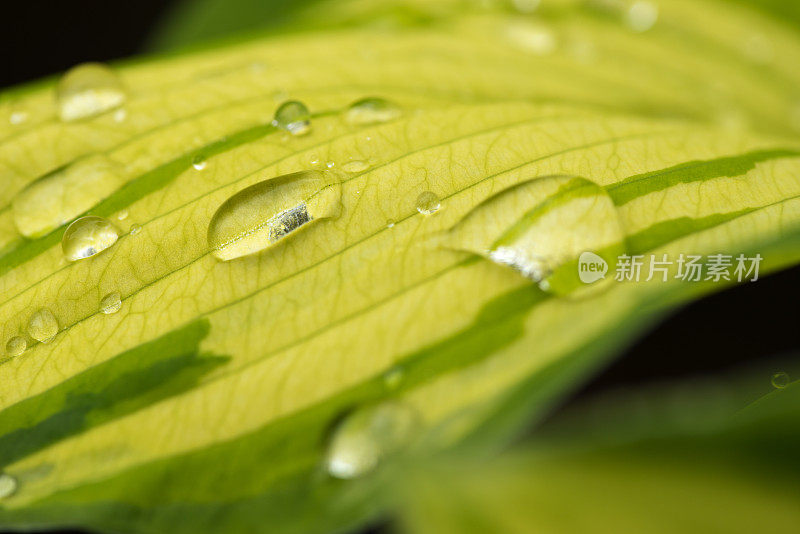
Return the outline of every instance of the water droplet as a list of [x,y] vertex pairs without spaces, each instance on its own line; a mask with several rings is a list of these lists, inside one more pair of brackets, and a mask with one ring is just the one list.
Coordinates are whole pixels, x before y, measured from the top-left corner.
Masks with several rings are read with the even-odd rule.
[[393,228],[395,225],[396,224],[394,220],[390,219],[389,219],[386,224],[387,228]]
[[112,292],[103,297],[100,303],[100,311],[105,314],[111,314],[115,313],[120,310],[122,305],[121,300],[121,295],[117,292]]
[[383,376],[383,380],[385,385],[387,389],[394,390],[398,388],[402,382],[405,376],[405,370],[400,366],[396,366],[386,372]]
[[355,160],[345,163],[342,168],[345,171],[349,173],[357,173],[365,171],[370,167],[369,162],[359,160]]
[[142,229],[141,225],[137,224],[132,224],[129,229],[129,233],[130,235],[134,235],[138,234],[141,230]]
[[95,155],[79,159],[34,181],[19,192],[12,201],[14,223],[21,234],[30,238],[40,237],[59,227],[85,212],[119,188],[123,183],[119,165],[104,156]]
[[335,167],[335,162],[333,161],[329,161],[326,163],[326,167],[329,169],[331,169]]
[[549,28],[541,24],[525,20],[519,20],[509,24],[506,31],[506,35],[510,43],[520,50],[538,55],[547,55],[553,53],[557,46],[556,36]]
[[115,122],[124,122],[127,117],[127,112],[124,108],[120,108],[114,112],[113,116],[112,116]]
[[97,63],[86,63],[74,67],[65,73],[59,81],[57,87],[57,101],[60,119],[64,121],[71,121],[91,117],[118,107],[123,104],[126,98],[125,92],[117,76],[107,66]]
[[311,129],[311,115],[307,107],[302,103],[298,101],[288,101],[279,106],[275,113],[273,125],[287,131],[293,135],[303,135],[309,133]]
[[28,113],[23,111],[14,111],[9,116],[9,122],[13,125],[18,125],[24,123],[28,117]]
[[17,356],[25,351],[27,347],[27,342],[25,338],[21,336],[15,336],[10,338],[6,344],[6,353],[10,356]]
[[124,209],[117,214],[117,219],[121,221],[126,219],[129,215],[129,214],[128,210]]
[[630,29],[636,32],[644,32],[652,28],[657,22],[659,11],[657,5],[650,1],[646,0],[639,0],[632,3],[626,12],[625,17],[626,23]]
[[418,196],[416,200],[416,208],[418,212],[424,215],[431,215],[438,211],[441,207],[441,203],[439,197],[431,191],[425,191]]
[[527,14],[534,12],[538,7],[540,3],[540,0],[511,0],[514,7],[518,12]]
[[791,381],[789,375],[785,372],[780,371],[772,375],[771,382],[772,386],[778,389],[782,389],[787,387]]
[[194,169],[200,171],[206,168],[207,162],[205,158],[201,155],[196,155],[192,161],[192,165]]
[[332,174],[326,171],[305,171],[278,177],[261,182],[238,192],[223,203],[213,216],[208,228],[208,242],[214,256],[224,261],[259,252],[269,248],[290,235],[294,235],[319,220],[338,216],[340,210],[341,186]]
[[53,340],[58,332],[58,321],[50,310],[43,308],[33,314],[30,318],[28,324],[28,334],[34,339],[42,343],[48,343]]
[[363,475],[375,469],[381,461],[409,444],[420,422],[417,413],[406,405],[394,402],[388,402],[357,410],[347,416],[334,431],[326,457],[326,467],[329,474],[334,477],[344,479],[352,479]]
[[[539,285],[541,289],[560,295],[583,294],[588,287],[606,286],[601,281],[609,271],[614,272],[616,260],[625,250],[623,234],[615,204],[603,188],[583,178],[564,176],[551,176],[524,181],[489,198],[477,206],[443,236],[443,245],[449,248],[471,252],[502,266],[509,267]],[[584,264],[593,264],[590,274],[580,272]]]
[[119,236],[117,229],[106,219],[94,216],[87,216],[74,221],[65,232],[62,239],[62,247],[65,258],[70,261],[76,261],[94,256],[112,246],[117,240]]
[[402,113],[400,108],[395,104],[385,99],[377,97],[369,97],[355,102],[350,105],[345,115],[346,121],[352,125],[357,125],[361,126],[386,122],[398,118]]
[[11,496],[17,491],[18,485],[17,479],[5,473],[0,473],[0,499],[7,498]]

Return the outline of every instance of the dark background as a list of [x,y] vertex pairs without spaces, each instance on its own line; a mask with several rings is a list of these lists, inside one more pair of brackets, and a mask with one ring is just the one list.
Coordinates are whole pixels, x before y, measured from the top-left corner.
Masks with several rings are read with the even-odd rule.
[[[797,306],[800,300],[800,266],[750,283],[743,284],[690,305],[677,313],[629,348],[606,369],[573,394],[551,417],[555,418],[566,409],[586,399],[611,389],[720,373],[744,366],[763,369],[765,389],[768,387],[771,373],[780,369],[780,361],[796,361],[800,350]],[[153,0],[138,0],[131,2],[111,2],[107,0],[59,1],[35,1],[4,3],[3,10],[4,25],[0,37],[3,62],[0,72],[0,87],[6,87],[62,71],[80,62],[113,60],[141,52],[152,27],[174,2]]]

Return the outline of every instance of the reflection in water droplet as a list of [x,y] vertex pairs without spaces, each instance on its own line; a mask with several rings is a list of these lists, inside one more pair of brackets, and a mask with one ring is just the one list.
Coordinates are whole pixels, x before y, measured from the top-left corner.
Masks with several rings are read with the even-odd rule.
[[298,101],[289,101],[284,103],[276,110],[273,122],[273,125],[286,131],[294,135],[303,135],[309,133],[311,129],[311,116],[307,107],[302,103]]
[[547,27],[541,24],[525,20],[517,20],[507,26],[506,33],[507,38],[511,45],[523,51],[538,55],[547,55],[552,53],[556,50],[557,42],[555,34]]
[[630,29],[636,32],[644,32],[652,28],[657,22],[659,11],[657,5],[650,1],[646,0],[637,0],[629,7],[625,15],[626,23]]
[[87,216],[74,221],[67,229],[62,238],[62,247],[65,258],[70,261],[76,261],[94,256],[112,246],[117,241],[119,234],[116,228],[106,219],[94,216]]
[[778,389],[782,389],[788,386],[790,382],[790,376],[785,372],[780,372],[774,373],[771,379],[771,383],[774,387]]
[[288,236],[293,235],[319,220],[338,216],[341,206],[341,185],[332,174],[326,171],[304,171],[267,180],[240,191],[224,202],[213,216],[208,228],[208,243],[214,256],[224,261],[256,253],[271,247]]
[[[567,295],[584,288],[600,285],[609,270],[613,272],[617,257],[625,252],[623,235],[616,207],[606,191],[598,185],[583,178],[564,176],[553,176],[534,179],[520,183],[487,199],[477,206],[444,235],[442,244],[449,248],[471,252],[513,269],[539,285],[541,289],[561,295]],[[584,263],[592,263],[590,276],[580,271]]]
[[418,196],[416,200],[416,208],[418,212],[424,215],[432,215],[440,209],[441,205],[439,197],[431,191],[425,191]]
[[376,97],[369,97],[355,102],[350,105],[345,115],[345,120],[352,125],[359,125],[361,126],[386,122],[399,117],[402,113],[400,108],[395,104],[385,99]]
[[72,68],[62,76],[57,85],[57,100],[59,115],[62,121],[71,121],[94,116],[118,107],[124,103],[126,95],[118,78],[107,66],[96,63],[86,63]]
[[17,480],[12,476],[5,473],[0,473],[0,500],[11,496],[17,491],[18,485]]
[[199,171],[205,169],[207,165],[207,161],[205,159],[202,155],[198,155],[194,157],[192,161],[192,165],[194,169]]
[[355,160],[354,161],[350,161],[344,164],[342,168],[345,171],[349,173],[357,173],[365,171],[370,167],[369,163],[365,161]]
[[50,310],[43,308],[33,314],[30,318],[28,324],[28,334],[34,339],[42,343],[48,343],[53,340],[58,332],[58,321]]
[[79,159],[71,164],[50,173],[34,181],[19,192],[12,201],[14,223],[21,234],[30,238],[41,237],[85,212],[119,188],[124,182],[118,165],[104,156],[95,155]]
[[375,469],[381,461],[409,444],[420,423],[418,415],[411,407],[395,402],[386,402],[378,405],[360,409],[348,415],[333,432],[326,456],[326,467],[329,474],[335,478],[349,479],[361,476]]
[[132,224],[129,229],[129,233],[130,235],[134,235],[138,234],[141,230],[142,229],[141,225],[137,224]]
[[121,295],[117,292],[112,292],[103,297],[100,303],[100,311],[105,314],[111,314],[115,313],[121,309]]
[[22,353],[26,350],[27,346],[27,342],[25,338],[21,336],[14,336],[7,341],[6,346],[6,353],[10,356],[16,356]]

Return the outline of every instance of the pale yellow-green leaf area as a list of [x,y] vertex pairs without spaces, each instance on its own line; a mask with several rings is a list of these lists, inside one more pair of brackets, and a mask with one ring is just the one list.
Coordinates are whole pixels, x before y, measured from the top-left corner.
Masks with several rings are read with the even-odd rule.
[[[0,439],[28,428],[0,468],[20,482],[17,492],[0,503],[12,513],[95,483],[100,496],[147,506],[146,497],[101,485],[139,469],[249,437],[347,395],[395,370],[399,379],[385,394],[416,408],[437,447],[461,439],[525,381],[630,324],[668,299],[682,299],[726,285],[681,282],[671,269],[668,282],[615,282],[612,270],[602,291],[567,298],[540,289],[512,267],[447,243],[454,227],[468,219],[470,244],[492,243],[514,225],[503,205],[525,214],[540,206],[548,215],[525,227],[540,233],[563,269],[575,269],[574,226],[594,224],[580,213],[602,218],[599,245],[634,254],[763,254],[763,274],[799,260],[796,248],[775,245],[800,228],[800,147],[791,118],[800,85],[800,39],[781,25],[707,2],[664,2],[655,26],[644,33],[629,30],[623,19],[579,2],[556,2],[536,16],[495,9],[412,2],[430,20],[377,27],[345,24],[325,30],[282,35],[114,67],[128,98],[120,109],[71,123],[58,120],[52,85],[15,93],[0,103],[0,344],[26,333],[30,317],[43,308],[55,315],[60,330],[49,344],[29,339],[24,353],[0,359]],[[220,207],[244,188],[300,171],[318,171],[335,180],[339,205],[299,232],[287,234],[261,252],[248,241],[248,255],[215,257],[208,227]],[[66,261],[60,241],[66,220],[50,233],[51,213],[29,214],[39,230],[23,238],[12,207],[22,190],[39,187],[72,161],[100,155],[116,167],[114,189],[74,196],[93,204],[69,216],[88,214],[106,218],[121,234],[112,247],[84,260]],[[205,325],[195,344],[173,358],[216,358],[208,368],[178,380],[187,369],[130,368],[84,400],[69,388],[92,373],[113,373],[117,362],[195,324]],[[594,192],[577,202],[559,183],[526,210],[513,195],[493,204],[493,197],[526,181],[551,176],[581,178]],[[276,107],[286,100],[300,100],[312,111],[310,132],[298,137],[270,126]],[[346,121],[348,105],[368,97],[381,97],[401,111],[369,125]],[[183,481],[165,491],[164,502],[215,502],[213,487]],[[57,427],[56,440],[37,428],[63,404],[81,414],[80,425]],[[290,479],[313,455],[251,475],[260,481]],[[337,2],[341,22],[370,12],[363,2]],[[426,215],[416,204],[423,192],[439,198],[440,209]],[[753,31],[769,41],[755,51],[741,48]],[[104,297],[119,294],[119,311],[104,314]],[[148,383],[149,390],[122,395],[130,384]],[[149,382],[145,372],[163,373],[163,387]],[[247,483],[225,497],[249,497]],[[718,13],[719,25],[701,24],[709,12]],[[14,113],[26,113],[25,121],[6,120]],[[277,208],[265,201],[265,219]]]

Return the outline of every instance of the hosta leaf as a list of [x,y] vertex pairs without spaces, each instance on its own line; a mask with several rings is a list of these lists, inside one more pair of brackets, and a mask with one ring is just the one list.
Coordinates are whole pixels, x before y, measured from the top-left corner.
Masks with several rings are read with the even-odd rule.
[[[124,107],[83,120],[61,123],[48,83],[13,91],[2,103],[0,129],[0,271],[2,339],[26,339],[23,353],[17,340],[0,368],[0,465],[17,489],[0,501],[0,525],[17,529],[69,524],[117,531],[322,531],[351,526],[384,510],[375,493],[380,475],[339,482],[324,472],[331,429],[348,413],[390,400],[418,413],[411,441],[420,449],[436,449],[471,438],[495,447],[534,410],[539,411],[627,339],[672,306],[725,284],[681,282],[613,283],[588,292],[575,283],[577,237],[589,236],[597,254],[623,250],[631,254],[762,254],[761,275],[799,260],[800,150],[791,122],[800,75],[793,67],[800,56],[799,37],[781,25],[738,8],[679,1],[663,4],[656,26],[642,34],[625,29],[624,14],[584,3],[554,2],[537,18],[453,2],[326,3],[297,17],[331,29],[268,38],[135,62],[115,68],[128,96]],[[116,164],[114,190],[60,193],[33,218],[19,218],[20,197],[36,180],[54,180],[77,164],[98,155]],[[64,213],[77,218],[82,213],[109,219],[122,234],[110,249],[70,264],[63,258]],[[219,215],[220,207],[240,191],[271,178],[314,169],[337,185],[336,208],[313,211],[323,195],[290,187],[272,198],[261,185],[244,196],[265,202]],[[471,243],[479,248],[544,242],[546,284],[537,285],[521,275],[518,255],[491,256],[450,242],[455,229],[470,227]],[[277,105],[292,98],[311,109],[311,132],[297,137],[270,124]],[[348,106],[369,96],[383,99],[402,110],[374,121],[348,120]],[[217,253],[233,239],[251,239],[266,227],[272,243],[262,253],[233,258]],[[742,49],[742,38],[755,32],[769,43],[770,57]],[[240,229],[219,242],[207,242],[212,218]],[[20,220],[57,221],[20,234]],[[389,18],[395,23],[370,27],[362,22]]]

